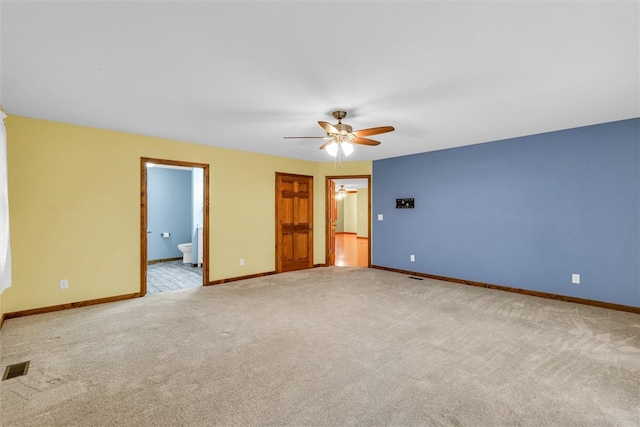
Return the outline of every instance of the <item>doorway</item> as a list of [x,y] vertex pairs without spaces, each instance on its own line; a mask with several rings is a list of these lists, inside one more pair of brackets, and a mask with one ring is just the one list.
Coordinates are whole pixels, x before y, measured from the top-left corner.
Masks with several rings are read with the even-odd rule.
[[326,183],[326,261],[329,266],[350,266],[371,267],[371,175],[354,175],[352,176],[326,176]]
[[[175,262],[174,270],[179,274],[181,270],[185,272],[183,265],[186,261],[192,265],[201,263],[202,267],[201,280],[201,285],[207,285],[209,281],[209,267],[208,263],[209,239],[209,165],[205,164],[143,157],[140,164],[140,204],[141,208],[140,221],[140,295],[144,297],[148,293],[149,265],[149,242],[152,237],[160,239],[170,246],[175,246],[179,244],[186,243],[195,241],[196,246],[191,248],[191,254],[184,256],[188,251],[180,249],[180,255]],[[194,171],[192,175],[194,180],[192,190],[201,201],[202,219],[200,227],[194,227],[194,223],[190,221],[186,237],[180,237],[180,240],[187,240],[187,242],[179,242],[173,241],[170,230],[149,230],[150,199],[149,194],[149,174],[148,169],[152,165],[160,168],[179,169]],[[198,229],[203,231],[197,237],[191,238],[192,232]],[[174,261],[174,258],[160,259],[160,261]],[[158,258],[157,253],[153,257]],[[183,287],[178,285],[176,289]]]

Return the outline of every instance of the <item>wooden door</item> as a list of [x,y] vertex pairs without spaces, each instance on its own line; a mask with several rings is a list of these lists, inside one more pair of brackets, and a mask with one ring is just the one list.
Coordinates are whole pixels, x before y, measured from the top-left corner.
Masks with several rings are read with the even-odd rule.
[[284,272],[312,268],[313,264],[313,177],[306,176],[276,173],[276,272]]
[[327,210],[328,208],[327,216],[328,220],[327,235],[327,262],[329,266],[335,266],[335,256],[336,244],[335,240],[336,236],[335,232],[337,219],[337,210],[338,212],[335,186],[335,182],[332,180],[328,180],[327,199]]

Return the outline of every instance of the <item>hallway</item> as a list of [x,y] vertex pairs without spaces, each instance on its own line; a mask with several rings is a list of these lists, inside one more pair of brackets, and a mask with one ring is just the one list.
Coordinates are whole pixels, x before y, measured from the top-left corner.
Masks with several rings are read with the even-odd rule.
[[352,266],[367,267],[369,266],[368,257],[368,238],[358,238],[355,233],[336,233],[336,255],[335,266]]

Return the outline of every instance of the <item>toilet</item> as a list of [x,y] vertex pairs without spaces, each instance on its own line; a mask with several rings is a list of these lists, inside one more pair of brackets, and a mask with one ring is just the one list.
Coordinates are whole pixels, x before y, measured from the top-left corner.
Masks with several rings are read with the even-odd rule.
[[178,244],[178,248],[183,254],[183,263],[192,263],[192,243],[181,243],[183,244]]

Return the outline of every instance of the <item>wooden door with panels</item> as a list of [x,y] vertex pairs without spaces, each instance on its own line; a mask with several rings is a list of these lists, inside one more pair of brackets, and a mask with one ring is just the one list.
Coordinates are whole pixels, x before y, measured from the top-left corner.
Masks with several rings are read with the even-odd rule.
[[312,268],[313,264],[313,177],[280,173],[276,173],[276,273]]

